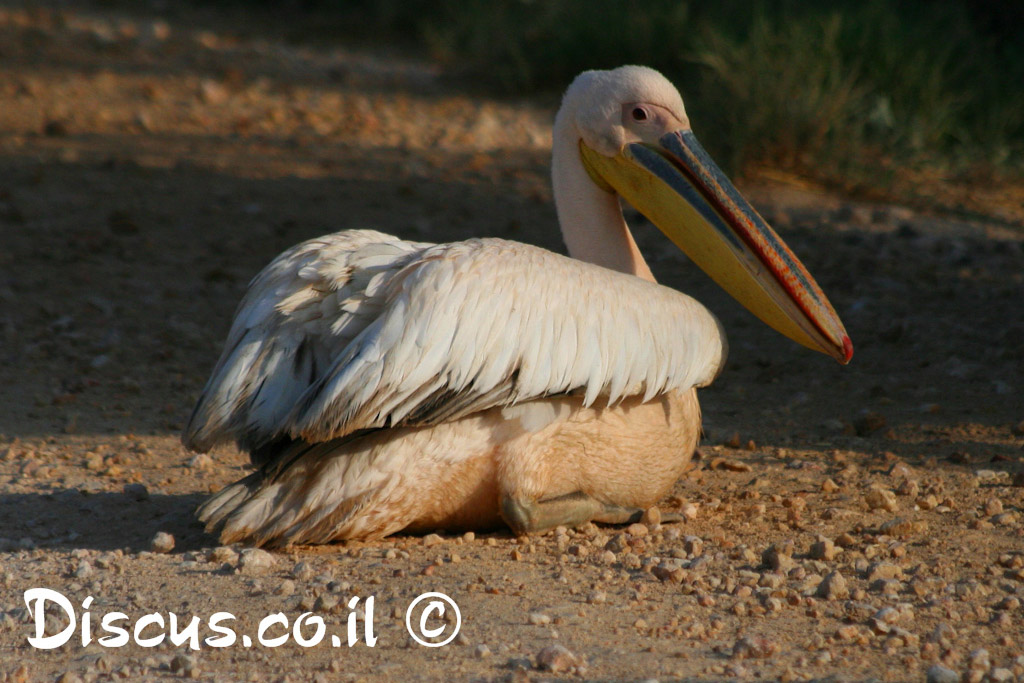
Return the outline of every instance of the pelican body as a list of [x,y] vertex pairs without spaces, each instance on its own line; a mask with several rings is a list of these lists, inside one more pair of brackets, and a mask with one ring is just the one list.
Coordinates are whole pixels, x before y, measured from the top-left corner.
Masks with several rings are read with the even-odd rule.
[[835,311],[803,265],[730,183],[696,141],[678,92],[663,76],[643,66],[582,73],[568,88],[556,119],[553,140],[553,183],[559,223],[570,257],[515,242],[486,238],[439,245],[406,241],[374,231],[344,231],[304,242],[281,254],[254,279],[235,316],[225,348],[184,432],[184,444],[201,452],[230,441],[249,453],[256,472],[217,493],[197,511],[200,519],[225,542],[281,545],[378,538],[400,531],[487,529],[505,524],[518,534],[592,521],[614,523],[633,521],[666,494],[686,467],[697,444],[701,416],[695,392],[719,375],[727,354],[725,334],[718,320],[695,299],[656,284],[621,214],[620,196],[642,212],[726,290],[771,326],[800,343],[848,363],[853,347]]

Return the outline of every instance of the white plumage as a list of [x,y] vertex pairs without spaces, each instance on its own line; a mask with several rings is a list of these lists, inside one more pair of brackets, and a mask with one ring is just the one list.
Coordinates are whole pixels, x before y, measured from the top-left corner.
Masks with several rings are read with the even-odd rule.
[[569,87],[554,126],[553,175],[556,209],[571,259],[531,246],[493,238],[438,245],[408,242],[374,231],[345,231],[302,243],[280,255],[254,279],[236,314],[227,344],[184,432],[185,445],[201,451],[232,441],[249,453],[258,471],[221,491],[200,508],[199,517],[225,541],[283,544],[379,537],[404,529],[485,528],[504,522],[520,533],[588,521],[632,521],[667,492],[690,460],[699,434],[700,416],[695,390],[717,377],[726,356],[725,334],[712,314],[688,296],[656,284],[623,219],[617,193],[626,196],[652,220],[742,302],[786,334],[846,362],[853,348],[833,310],[806,271],[721,174],[693,138],[679,93],[661,75],[644,67],[622,67],[611,72],[585,72]]
[[672,289],[523,244],[497,239],[477,239],[442,245],[408,242],[373,231],[346,231],[311,240],[284,252],[255,278],[238,311],[223,354],[192,416],[185,437],[188,446],[202,451],[230,440],[249,450],[284,436],[314,442],[343,437],[361,430],[445,422],[494,407],[505,407],[554,395],[581,393],[586,407],[603,397],[612,406],[628,396],[642,396],[645,401],[669,391],[684,391],[711,383],[723,361],[723,335],[716,319],[697,301]]

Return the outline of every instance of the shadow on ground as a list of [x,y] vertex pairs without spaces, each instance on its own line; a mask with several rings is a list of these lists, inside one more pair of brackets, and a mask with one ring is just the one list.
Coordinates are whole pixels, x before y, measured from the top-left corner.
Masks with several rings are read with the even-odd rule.
[[[48,493],[0,494],[0,539],[5,547],[0,550],[29,549],[40,546],[58,550],[84,549],[107,551],[119,549],[132,553],[149,550],[152,538],[159,530],[171,533],[175,539],[174,552],[181,552],[215,544],[215,538],[205,534],[194,518],[194,510],[206,497],[202,495],[148,495],[142,500],[130,493],[99,492],[87,493],[78,489],[60,489]],[[32,539],[23,544],[22,539]]]

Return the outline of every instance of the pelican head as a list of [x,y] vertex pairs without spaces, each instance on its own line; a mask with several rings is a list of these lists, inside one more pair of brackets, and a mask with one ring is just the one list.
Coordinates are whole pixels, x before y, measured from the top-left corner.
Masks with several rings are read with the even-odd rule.
[[847,363],[852,356],[852,344],[835,310],[806,268],[714,163],[694,136],[679,91],[657,71],[640,66],[626,66],[610,71],[589,71],[578,76],[567,90],[555,124],[553,171],[556,200],[563,233],[571,255],[642,276],[651,277],[622,219],[617,197],[622,197],[639,210],[724,289],[768,325],[801,344]]

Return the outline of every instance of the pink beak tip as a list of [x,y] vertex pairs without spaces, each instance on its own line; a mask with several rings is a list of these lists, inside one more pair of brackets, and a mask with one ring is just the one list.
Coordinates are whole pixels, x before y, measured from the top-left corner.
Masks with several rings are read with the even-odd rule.
[[853,345],[851,340],[848,335],[844,335],[842,340],[843,344],[843,358],[839,361],[844,365],[850,362],[853,355]]

